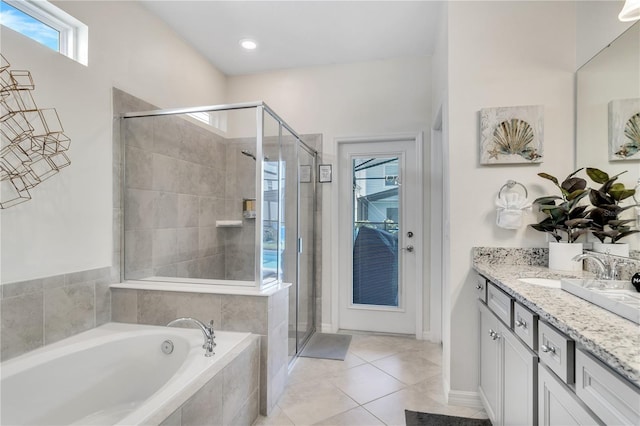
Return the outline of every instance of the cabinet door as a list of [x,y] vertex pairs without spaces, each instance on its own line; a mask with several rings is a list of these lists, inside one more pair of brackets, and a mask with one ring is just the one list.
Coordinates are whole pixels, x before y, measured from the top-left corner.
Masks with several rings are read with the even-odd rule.
[[603,424],[595,417],[589,411],[570,390],[545,367],[541,364],[538,369],[539,407],[539,424],[545,426],[555,426],[559,425],[566,426],[577,425],[575,426],[595,425]]
[[500,323],[484,304],[478,302],[480,313],[480,380],[479,391],[488,415],[494,425],[502,424],[496,415],[499,413],[499,388],[500,340],[495,337],[499,335],[498,324]]
[[501,334],[503,354],[503,416],[503,425],[537,425],[537,356],[532,352],[509,330],[501,325]]

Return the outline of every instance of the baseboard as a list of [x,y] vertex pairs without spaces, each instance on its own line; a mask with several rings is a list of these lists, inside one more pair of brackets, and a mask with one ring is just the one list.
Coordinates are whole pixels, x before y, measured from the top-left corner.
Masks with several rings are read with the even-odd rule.
[[463,391],[449,390],[448,395],[448,404],[453,405],[482,409],[484,408],[480,396],[478,392],[471,392]]
[[321,332],[324,333],[332,333],[334,332],[333,327],[331,323],[322,323],[321,326]]

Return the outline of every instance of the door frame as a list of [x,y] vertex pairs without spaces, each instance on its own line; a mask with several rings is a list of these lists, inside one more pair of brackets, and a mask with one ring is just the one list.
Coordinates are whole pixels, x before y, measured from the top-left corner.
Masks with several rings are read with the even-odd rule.
[[[414,244],[417,253],[416,258],[415,305],[416,310],[415,315],[415,338],[423,340],[423,287],[424,278],[423,269],[424,255],[423,226],[424,218],[423,195],[424,189],[423,178],[423,133],[403,133],[369,136],[345,137],[334,137],[336,151],[335,152],[336,164],[339,160],[340,145],[359,143],[376,143],[402,141],[413,141],[416,154],[416,169],[418,173],[417,183],[418,187],[416,203],[418,219],[414,231],[415,235],[419,237]],[[332,189],[333,195],[332,199],[331,232],[332,245],[333,249],[331,254],[332,264],[331,297],[331,328],[334,333],[338,330],[339,322],[339,295],[340,291],[339,262],[339,248],[340,236],[339,232],[340,194],[339,189],[343,179],[351,179],[351,176],[341,176],[337,164],[334,170],[334,179],[335,185]]]

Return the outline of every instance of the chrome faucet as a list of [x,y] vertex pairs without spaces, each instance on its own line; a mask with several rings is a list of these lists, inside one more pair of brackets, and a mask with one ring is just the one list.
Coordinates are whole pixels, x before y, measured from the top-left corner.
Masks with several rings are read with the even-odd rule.
[[589,259],[593,260],[598,267],[598,270],[596,274],[597,279],[611,280],[616,278],[616,263],[612,260],[610,264],[605,263],[601,258],[589,253],[584,253],[574,257],[572,260],[579,261],[585,259]]
[[194,318],[188,317],[183,317],[174,320],[168,323],[167,328],[181,322],[187,322],[195,324],[202,332],[204,336],[204,342],[203,347],[205,350],[205,357],[211,357],[214,353],[213,349],[216,345],[215,340],[214,342],[215,336],[213,325],[214,321],[212,319],[207,326],[200,321]]

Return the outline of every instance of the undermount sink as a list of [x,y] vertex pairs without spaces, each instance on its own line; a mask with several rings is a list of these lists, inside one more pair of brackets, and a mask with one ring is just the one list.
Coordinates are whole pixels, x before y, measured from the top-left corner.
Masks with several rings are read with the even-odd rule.
[[518,278],[518,281],[527,284],[544,287],[551,288],[561,288],[561,281],[556,279],[543,278],[533,277],[528,277],[526,278]]
[[583,279],[563,279],[561,283],[561,288],[566,291],[572,294],[588,301],[600,307],[636,323],[640,325],[640,294],[633,287],[629,281],[611,280]]

